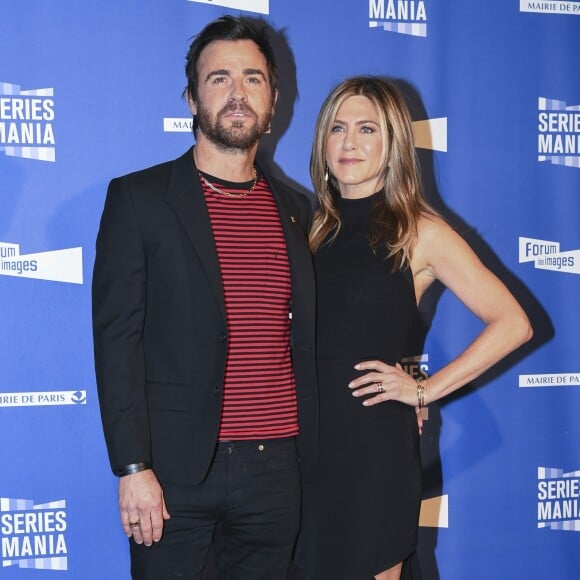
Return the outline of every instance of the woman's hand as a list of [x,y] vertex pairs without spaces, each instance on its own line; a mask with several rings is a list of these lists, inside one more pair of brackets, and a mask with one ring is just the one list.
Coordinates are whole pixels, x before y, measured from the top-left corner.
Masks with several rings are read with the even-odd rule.
[[385,401],[394,400],[415,407],[418,403],[416,381],[406,373],[398,363],[394,367],[378,360],[360,362],[354,366],[356,370],[369,372],[350,382],[348,386],[352,391],[353,397],[360,397],[367,396],[362,404],[366,406],[371,406]]

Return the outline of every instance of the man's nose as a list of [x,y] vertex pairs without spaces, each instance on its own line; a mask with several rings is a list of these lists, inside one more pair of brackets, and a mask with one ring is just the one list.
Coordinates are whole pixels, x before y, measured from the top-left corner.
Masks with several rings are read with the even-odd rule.
[[246,100],[247,96],[243,80],[236,80],[234,79],[232,83],[230,94],[230,100]]

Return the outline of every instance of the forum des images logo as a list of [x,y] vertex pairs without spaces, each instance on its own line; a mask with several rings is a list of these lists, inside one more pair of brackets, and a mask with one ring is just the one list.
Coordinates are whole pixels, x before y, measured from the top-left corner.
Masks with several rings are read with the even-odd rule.
[[523,237],[519,237],[519,263],[533,263],[536,269],[547,270],[558,272],[574,274],[580,274],[580,249],[562,251],[559,242],[554,241]]
[[37,279],[76,284],[83,284],[82,253],[82,248],[78,247],[28,254],[21,252],[20,245],[0,241],[0,276],[6,276]]

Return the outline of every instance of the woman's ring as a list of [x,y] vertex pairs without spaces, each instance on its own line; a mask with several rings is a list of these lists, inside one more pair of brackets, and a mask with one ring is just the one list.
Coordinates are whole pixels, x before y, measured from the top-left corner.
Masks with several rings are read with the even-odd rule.
[[383,393],[385,390],[381,382],[380,382],[378,383],[377,384],[377,392],[379,393]]
[[129,526],[132,528],[140,527],[140,521],[136,521],[138,522],[129,523]]

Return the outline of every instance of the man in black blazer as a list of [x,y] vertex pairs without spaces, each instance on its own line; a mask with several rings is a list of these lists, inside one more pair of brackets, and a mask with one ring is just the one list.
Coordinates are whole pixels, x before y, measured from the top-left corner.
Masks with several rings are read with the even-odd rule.
[[253,164],[260,137],[268,129],[277,98],[277,73],[266,30],[244,18],[223,17],[207,25],[191,44],[186,65],[188,101],[193,114],[196,146],[177,159],[111,181],[99,230],[93,280],[93,319],[96,374],[103,426],[112,469],[119,478],[119,504],[123,527],[130,540],[132,578],[146,579],[199,578],[213,538],[220,573],[232,579],[284,580],[298,527],[300,495],[299,474],[307,478],[316,459],[317,403],[314,357],[314,279],[307,239],[311,202],[259,169]]

